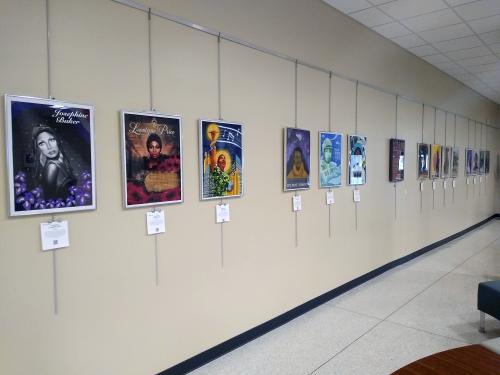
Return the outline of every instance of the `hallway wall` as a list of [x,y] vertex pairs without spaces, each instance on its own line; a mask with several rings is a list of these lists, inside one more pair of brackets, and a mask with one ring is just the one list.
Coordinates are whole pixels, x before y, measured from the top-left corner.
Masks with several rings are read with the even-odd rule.
[[[295,246],[295,216],[292,210],[292,192],[283,192],[282,128],[295,124],[295,64],[222,39],[221,44],[221,106],[223,119],[244,123],[245,196],[229,200],[232,220],[223,227],[224,267],[221,266],[221,228],[215,222],[215,201],[199,201],[198,154],[198,119],[218,117],[217,74],[217,37],[152,16],[153,107],[161,112],[180,114],[183,124],[184,203],[166,206],[167,233],[159,235],[159,286],[155,285],[155,239],[145,234],[145,208],[123,209],[119,110],[149,110],[148,45],[147,14],[107,0],[50,0],[52,95],[57,99],[95,105],[95,126],[97,210],[56,215],[69,222],[71,247],[56,252],[58,315],[54,314],[53,254],[41,251],[39,226],[49,215],[9,218],[5,143],[0,142],[0,175],[4,183],[0,199],[0,373],[49,375],[110,374],[150,374],[159,372],[389,262],[453,234],[500,211],[498,175],[492,173],[481,183],[467,185],[464,175],[464,149],[468,146],[492,150],[491,171],[497,171],[500,131],[480,123],[499,123],[498,106],[318,0],[245,1],[241,0],[146,0],[144,4],[219,30],[264,47],[412,96],[447,110],[435,112],[433,107],[398,98],[397,136],[406,140],[406,179],[395,187],[388,179],[389,138],[396,136],[396,97],[359,84],[357,133],[367,136],[367,184],[360,187],[362,200],[355,209],[352,187],[347,186],[345,163],[341,188],[334,189],[335,203],[331,209],[332,234],[329,238],[329,210],[325,203],[325,191],[318,188],[318,131],[328,130],[329,106],[329,75],[298,65],[297,127],[311,130],[311,189],[301,192],[303,210],[297,214],[298,246]],[[0,93],[48,97],[45,0],[1,0],[0,11]],[[422,141],[460,146],[459,174],[455,191],[439,180],[434,193],[428,179],[421,194],[417,178],[416,144]],[[346,135],[355,133],[355,83],[334,76],[331,83],[332,130]]]

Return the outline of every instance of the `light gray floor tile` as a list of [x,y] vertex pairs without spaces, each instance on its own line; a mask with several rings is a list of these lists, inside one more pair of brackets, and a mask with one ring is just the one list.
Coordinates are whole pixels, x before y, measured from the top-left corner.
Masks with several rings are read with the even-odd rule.
[[191,375],[279,375],[295,375],[308,374],[346,346],[378,323],[378,320],[323,305],[275,330],[194,371]]
[[382,275],[343,295],[328,303],[329,304],[370,316],[383,319],[406,303],[417,294],[426,288],[445,274],[444,272],[439,273],[435,272],[406,269],[397,268]]
[[383,322],[313,373],[315,375],[330,375],[334,374],[347,375],[387,375],[413,361],[437,352],[465,345],[463,343],[387,322]]
[[468,260],[453,272],[457,273],[480,276],[488,280],[496,280],[500,279],[500,247],[496,248],[491,246],[486,248]]
[[490,317],[486,322],[488,331],[485,335],[478,332],[479,314],[477,307],[477,287],[478,283],[485,280],[483,277],[452,272],[415,298],[405,306],[388,318],[389,321],[395,322],[405,325],[459,340],[469,343],[477,343],[489,338],[500,335],[500,323]]

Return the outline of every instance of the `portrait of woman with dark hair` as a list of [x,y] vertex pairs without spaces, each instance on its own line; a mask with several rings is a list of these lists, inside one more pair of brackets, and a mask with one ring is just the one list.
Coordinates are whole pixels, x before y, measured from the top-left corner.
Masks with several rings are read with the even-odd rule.
[[149,155],[148,157],[144,157],[144,168],[148,171],[152,171],[160,169],[161,163],[168,159],[166,155],[161,153],[163,146],[162,141],[159,135],[155,133],[151,133],[148,137],[146,143],[147,150]]
[[309,171],[308,167],[304,162],[304,156],[301,148],[297,146],[294,149],[287,162],[287,179],[303,179],[309,177]]
[[42,188],[45,198],[65,198],[68,194],[68,187],[76,184],[76,180],[69,159],[66,157],[61,140],[52,128],[44,125],[40,125],[33,128],[32,134],[33,152],[35,159],[34,178]]

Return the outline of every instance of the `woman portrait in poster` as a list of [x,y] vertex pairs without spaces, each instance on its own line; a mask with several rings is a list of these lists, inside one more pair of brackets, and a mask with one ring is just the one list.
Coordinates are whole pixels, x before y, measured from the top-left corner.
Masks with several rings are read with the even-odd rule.
[[13,96],[7,95],[6,102],[8,152],[9,174],[10,192],[10,212],[12,216],[95,209],[94,167],[93,142],[93,107],[54,100]]
[[304,179],[308,178],[309,174],[307,167],[304,163],[304,157],[302,151],[299,146],[294,149],[287,163],[287,179]]
[[128,112],[122,111],[122,120],[123,152],[125,171],[125,206],[130,207],[182,202],[181,122],[179,117],[153,113]]
[[69,160],[65,154],[62,143],[55,131],[50,127],[41,125],[33,128],[32,136],[33,146],[33,152],[35,159],[34,177],[37,182],[42,188],[46,199],[61,197],[67,195],[69,187],[76,184],[76,180]]

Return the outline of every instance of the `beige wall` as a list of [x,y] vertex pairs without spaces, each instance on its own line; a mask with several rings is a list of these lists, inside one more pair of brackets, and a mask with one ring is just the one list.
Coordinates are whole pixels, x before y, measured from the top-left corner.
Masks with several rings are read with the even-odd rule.
[[[457,118],[456,145],[461,148],[460,173],[454,194],[439,183],[434,195],[427,180],[421,196],[416,179],[416,145],[422,136],[421,104],[399,99],[398,136],[406,140],[407,158],[406,180],[395,187],[388,182],[388,138],[395,136],[395,97],[359,85],[358,133],[368,136],[368,183],[361,187],[357,232],[351,187],[335,189],[336,204],[332,207],[333,237],[328,237],[328,213],[324,191],[318,189],[317,167],[312,168],[312,189],[302,192],[303,210],[298,215],[298,247],[295,246],[295,218],[291,210],[291,194],[282,192],[282,128],[294,123],[294,64],[223,40],[221,45],[222,117],[244,123],[245,165],[245,197],[231,200],[231,222],[223,225],[224,268],[220,260],[221,242],[220,227],[214,223],[215,201],[199,202],[197,119],[217,117],[217,38],[153,16],[152,23],[152,52],[154,107],[161,112],[180,114],[183,118],[185,203],[166,207],[167,232],[159,236],[159,286],[155,285],[155,239],[145,235],[145,209],[122,209],[119,109],[145,110],[149,108],[147,21],[145,13],[105,0],[50,0],[52,82],[52,95],[58,99],[95,105],[95,137],[97,168],[97,211],[60,215],[70,223],[71,247],[57,252],[56,261],[59,314],[54,314],[53,255],[40,251],[39,223],[48,220],[47,216],[8,218],[4,143],[0,143],[0,174],[5,185],[0,194],[0,373],[52,375],[67,374],[154,374],[255,326],[375,268],[457,232],[492,215],[500,209],[498,180],[491,174],[483,184],[465,185],[463,151],[467,145],[492,149],[492,171],[496,171],[496,153],[500,150],[499,131]],[[434,108],[424,107],[423,141],[451,144],[455,138],[454,111],[484,122],[498,122],[498,107],[403,50],[334,11],[321,1],[174,0],[167,2],[149,0],[146,4],[272,49],[426,101],[451,112],[438,111],[434,133]],[[44,0],[2,0],[0,4],[0,93],[47,97],[47,78]],[[298,69],[298,127],[310,129],[313,141],[320,130],[328,130],[328,75],[300,65]],[[332,130],[353,134],[355,127],[355,84],[336,77],[332,81]],[[318,142],[312,142],[312,166],[317,166]]]

